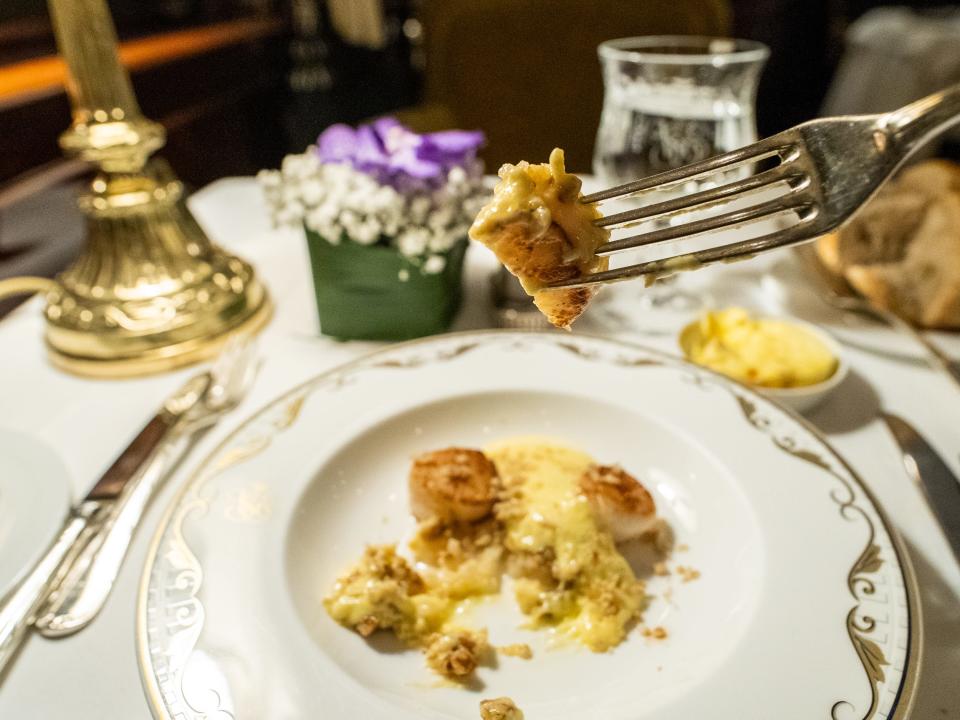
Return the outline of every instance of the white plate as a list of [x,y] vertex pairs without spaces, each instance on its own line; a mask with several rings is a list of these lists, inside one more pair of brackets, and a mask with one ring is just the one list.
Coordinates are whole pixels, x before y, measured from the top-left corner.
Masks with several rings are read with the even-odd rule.
[[0,596],[12,585],[17,576],[38,559],[62,524],[69,506],[70,494],[68,473],[51,448],[24,434],[0,428]]
[[[639,347],[576,335],[491,332],[445,336],[391,348],[324,374],[273,402],[241,426],[208,458],[172,504],[152,543],[138,601],[138,645],[144,683],[155,717],[428,719],[478,717],[479,699],[507,694],[516,700],[530,720],[704,718],[719,720],[906,717],[912,693],[920,627],[910,619],[916,588],[898,540],[860,481],[808,425],[752,392],[705,370]],[[675,560],[700,570],[700,580],[682,584],[676,576],[651,578],[647,589],[656,596],[643,621],[668,628],[666,641],[647,640],[637,631],[611,653],[595,654],[576,648],[548,649],[543,634],[521,630],[509,595],[479,615],[495,644],[529,641],[535,659],[502,658],[498,668],[481,668],[477,690],[438,684],[417,652],[380,649],[332,622],[319,604],[335,577],[357,557],[366,543],[393,542],[410,534],[404,478],[412,454],[453,444],[474,446],[517,433],[549,434],[585,449],[603,462],[619,462],[650,486],[679,543],[690,547]]]

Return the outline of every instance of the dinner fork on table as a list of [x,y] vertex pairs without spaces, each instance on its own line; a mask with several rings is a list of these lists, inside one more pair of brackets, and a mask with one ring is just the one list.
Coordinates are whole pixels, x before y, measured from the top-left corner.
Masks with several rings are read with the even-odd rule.
[[191,447],[191,440],[236,406],[249,388],[255,371],[255,350],[250,340],[231,340],[212,368],[193,377],[165,401],[161,409],[86,495],[71,511],[59,535],[32,569],[0,600],[0,682],[26,636],[31,622],[48,637],[72,633],[90,623],[108,598],[135,531],[151,499],[179,457]]
[[198,402],[186,411],[175,427],[162,450],[141,472],[139,477],[112,504],[105,516],[98,524],[90,540],[71,563],[70,568],[48,596],[32,624],[45,637],[60,637],[72,634],[87,626],[97,616],[109,597],[134,535],[151,500],[163,480],[191,449],[201,434],[238,406],[249,390],[257,370],[256,344],[248,338],[230,340],[209,371],[210,381],[207,389]]
[[[675,190],[683,184],[719,175],[732,176],[750,166],[759,166],[761,171],[719,185],[599,218],[594,224],[612,229],[633,227],[645,221],[670,221],[669,225],[605,243],[596,252],[603,257],[620,252],[736,228],[760,230],[758,236],[593,273],[551,284],[550,287],[579,287],[646,277],[652,279],[719,262],[730,262],[813,239],[838,228],[869,200],[914,151],[960,121],[960,83],[890,113],[817,119],[802,124],[742,148],[706,160],[584,196],[580,202],[597,203]],[[738,200],[738,208],[703,218],[701,211]],[[766,233],[763,221],[778,220],[778,229]],[[697,217],[683,221],[683,216],[695,212]],[[745,204],[747,197],[759,200]]]

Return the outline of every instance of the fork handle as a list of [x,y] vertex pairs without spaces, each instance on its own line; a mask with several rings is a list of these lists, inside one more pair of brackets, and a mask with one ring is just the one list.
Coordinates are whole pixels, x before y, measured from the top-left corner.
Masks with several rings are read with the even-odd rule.
[[78,540],[90,524],[92,516],[99,510],[98,502],[90,502],[82,505],[71,513],[58,536],[35,565],[10,591],[0,602],[0,679],[4,670],[14,657],[25,638],[30,623],[50,588],[62,575],[68,558],[76,546]]
[[883,124],[891,130],[894,139],[909,152],[921,146],[953,125],[960,123],[960,82],[883,116]]
[[38,612],[34,625],[37,631],[45,637],[54,638],[70,635],[86,627],[97,617],[109,598],[137,528],[156,490],[185,447],[180,438],[174,437],[162,442],[131,482],[129,487],[116,499],[94,531],[93,535]]

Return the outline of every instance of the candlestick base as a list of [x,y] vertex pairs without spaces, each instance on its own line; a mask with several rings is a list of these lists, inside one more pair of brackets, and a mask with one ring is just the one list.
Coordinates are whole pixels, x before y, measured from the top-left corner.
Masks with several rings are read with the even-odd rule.
[[106,0],[48,0],[58,45],[70,71],[67,86],[73,112],[72,126],[60,137],[64,152],[92,163],[99,171],[78,202],[87,219],[88,237],[82,255],[46,290],[46,343],[54,365],[79,374],[107,377],[132,376],[168,370],[213,356],[232,333],[258,331],[271,316],[271,302],[249,263],[229,255],[210,242],[185,205],[182,186],[165,162],[150,157],[165,144],[165,128],[141,114],[128,75],[118,57],[116,34]]
[[154,160],[138,173],[102,173],[95,178],[88,193],[80,197],[80,205],[87,218],[88,238],[83,255],[58,277],[55,286],[46,293],[47,345],[53,364],[70,372],[96,376],[132,376],[168,370],[215,355],[230,333],[258,331],[271,316],[271,301],[249,264],[224,252],[209,241],[183,202],[182,187],[162,160]]

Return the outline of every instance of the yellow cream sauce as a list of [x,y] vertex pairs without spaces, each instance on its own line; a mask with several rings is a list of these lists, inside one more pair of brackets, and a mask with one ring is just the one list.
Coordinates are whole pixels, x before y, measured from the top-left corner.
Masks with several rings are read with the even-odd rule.
[[424,646],[436,632],[450,632],[483,597],[498,593],[505,560],[515,580],[516,598],[531,627],[550,627],[596,651],[605,651],[621,642],[642,611],[646,598],[643,587],[607,532],[598,527],[588,502],[579,492],[579,479],[594,460],[589,455],[542,438],[522,437],[499,442],[484,451],[496,466],[503,486],[503,497],[497,504],[492,542],[470,551],[456,551],[444,559],[450,540],[423,522],[410,545],[417,564],[406,561],[392,545],[368,547],[358,563],[339,579],[323,603],[334,621],[361,632],[366,619],[377,618],[376,629],[389,629],[408,644]]
[[493,445],[484,451],[496,466],[513,507],[504,508],[505,548],[515,555],[544,558],[546,572],[527,571],[536,564],[515,563],[521,569],[515,583],[518,603],[534,627],[554,626],[561,632],[575,638],[594,651],[604,651],[619,643],[642,610],[645,598],[643,583],[636,579],[629,565],[616,548],[611,536],[597,526],[589,505],[579,491],[579,478],[594,461],[589,455],[539,438],[518,438]]

